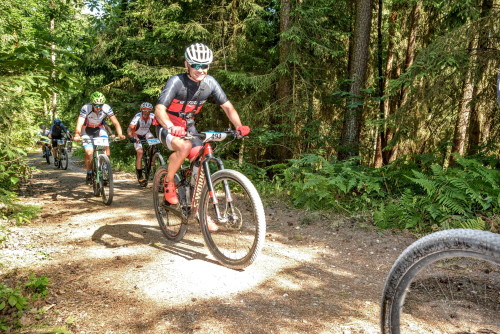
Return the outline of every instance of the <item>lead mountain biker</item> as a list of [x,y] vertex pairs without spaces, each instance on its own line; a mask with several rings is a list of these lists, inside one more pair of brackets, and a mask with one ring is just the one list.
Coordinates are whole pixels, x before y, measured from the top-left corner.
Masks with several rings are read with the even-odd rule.
[[[105,96],[101,93],[96,91],[90,95],[91,102],[82,106],[75,130],[74,141],[87,140],[96,137],[108,137],[108,134],[103,124],[105,118],[108,117],[113,124],[120,139],[125,139],[120,124],[111,107],[107,104],[105,104],[106,100]],[[92,165],[93,147],[91,143],[85,142],[83,146],[85,150],[85,156],[84,158],[87,171],[86,180],[88,184],[92,178]],[[106,155],[110,156],[110,151],[109,146],[105,146]],[[81,128],[85,125],[83,132]]]
[[174,205],[178,203],[174,181],[174,176],[186,158],[193,159],[202,147],[202,143],[200,139],[187,140],[179,138],[186,135],[186,130],[194,130],[194,120],[209,96],[212,96],[224,111],[241,136],[247,136],[250,132],[250,127],[242,125],[238,114],[219,84],[213,77],[207,74],[209,67],[213,60],[213,52],[205,45],[198,42],[189,46],[185,51],[185,59],[184,63],[187,73],[183,73],[170,77],[166,83],[159,97],[155,110],[156,121],[160,123],[157,129],[157,135],[165,146],[173,152],[169,158],[167,175],[165,179],[165,200]]
[[132,119],[127,129],[127,133],[130,139],[134,144],[134,147],[136,151],[136,170],[137,178],[140,184],[144,184],[145,180],[143,176],[142,163],[142,159],[144,151],[140,140],[154,138],[153,134],[150,131],[150,127],[155,117],[153,113],[151,113],[153,109],[153,105],[149,102],[145,102],[140,105],[140,112],[135,115]]
[[56,152],[56,147],[58,147],[58,140],[63,139],[64,135],[66,135],[68,139],[72,140],[72,135],[64,125],[60,119],[55,119],[49,131],[48,137],[51,139],[52,145],[52,154],[55,158],[56,157],[55,150]]

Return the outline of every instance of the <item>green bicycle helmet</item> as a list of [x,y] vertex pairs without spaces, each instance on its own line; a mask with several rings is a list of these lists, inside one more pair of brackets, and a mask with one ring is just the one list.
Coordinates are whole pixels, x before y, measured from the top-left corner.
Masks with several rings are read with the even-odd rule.
[[104,95],[100,92],[96,91],[97,92],[92,93],[90,97],[92,105],[93,104],[104,104],[106,101],[106,99]]

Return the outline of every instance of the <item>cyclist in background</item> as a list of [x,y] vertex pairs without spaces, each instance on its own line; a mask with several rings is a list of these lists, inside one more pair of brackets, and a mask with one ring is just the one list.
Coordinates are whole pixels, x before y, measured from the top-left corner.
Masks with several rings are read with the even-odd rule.
[[[74,141],[87,140],[97,137],[108,137],[108,134],[103,124],[105,118],[108,117],[113,124],[120,139],[125,139],[125,136],[123,135],[121,126],[112,109],[108,104],[105,104],[106,100],[105,96],[99,92],[93,92],[90,97],[91,102],[82,106],[75,130]],[[92,179],[92,165],[93,147],[92,143],[85,142],[83,146],[85,150],[85,164],[87,171],[86,180],[88,184]],[[105,149],[107,155],[110,156],[110,150],[108,145]]]
[[71,134],[64,125],[60,119],[54,119],[53,124],[50,129],[48,136],[51,140],[52,146],[52,154],[55,158],[56,156],[56,149],[58,146],[58,140],[63,139],[64,136],[68,136],[66,137],[71,140],[72,139],[72,135]]
[[166,83],[159,97],[155,110],[155,116],[158,123],[157,136],[167,148],[174,152],[169,156],[168,170],[165,187],[165,199],[171,204],[178,204],[174,180],[174,176],[186,158],[195,158],[202,147],[202,143],[200,139],[186,140],[179,137],[186,136],[186,130],[194,130],[194,118],[200,111],[209,96],[212,96],[224,111],[228,118],[242,136],[250,134],[250,127],[242,125],[238,114],[219,84],[212,76],[208,75],[208,70],[213,58],[213,52],[204,44],[197,43],[189,46],[185,51],[185,60],[184,65],[187,72],[170,77]]
[[[45,125],[40,125],[39,128],[40,128],[40,132],[37,135],[37,136],[42,137],[48,137],[49,133],[49,131]],[[40,142],[42,145],[43,158],[47,157],[46,156],[46,151],[45,147],[50,144],[46,143],[48,142],[41,141],[44,139],[42,138],[41,137]],[[46,138],[45,140],[47,140]]]
[[155,115],[151,113],[153,109],[153,105],[148,102],[143,102],[140,107],[140,112],[135,115],[132,119],[128,127],[127,131],[130,141],[134,143],[134,147],[136,151],[136,172],[138,181],[141,185],[146,181],[143,176],[142,163],[142,159],[144,151],[140,140],[154,138],[153,134],[150,131],[150,127],[152,124]]

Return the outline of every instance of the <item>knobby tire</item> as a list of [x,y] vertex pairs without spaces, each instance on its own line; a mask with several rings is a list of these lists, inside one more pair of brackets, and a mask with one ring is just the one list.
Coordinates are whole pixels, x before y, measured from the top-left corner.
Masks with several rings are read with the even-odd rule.
[[[225,169],[214,173],[211,177],[214,188],[214,195],[217,199],[221,215],[227,222],[218,222],[215,207],[211,199],[207,185],[205,184],[201,194],[199,213],[199,222],[204,239],[211,254],[224,266],[234,269],[242,269],[253,263],[261,251],[264,244],[266,225],[264,209],[259,195],[256,189],[249,179],[241,173],[233,170]],[[207,223],[210,220],[219,226],[216,232],[209,231]],[[231,199],[227,200],[225,190],[225,182],[230,189]]]
[[99,182],[99,186],[103,203],[110,206],[113,200],[114,191],[113,176],[112,167],[109,158],[106,154],[101,154],[98,156],[99,162],[99,167],[101,176]]
[[[153,202],[156,218],[164,236],[169,240],[177,242],[182,240],[187,231],[187,225],[183,223],[183,218],[180,212],[179,205],[172,206],[164,199],[164,179],[167,174],[167,166],[163,166],[158,168],[154,176],[153,185]],[[176,184],[180,183],[180,178],[176,174],[175,179]]]
[[67,170],[69,162],[69,159],[67,150],[64,148],[63,148],[60,153],[61,153],[60,167],[65,170]]
[[436,232],[419,239],[407,248],[395,262],[386,280],[381,303],[381,334],[420,333],[500,333],[500,235],[485,231],[461,229]]

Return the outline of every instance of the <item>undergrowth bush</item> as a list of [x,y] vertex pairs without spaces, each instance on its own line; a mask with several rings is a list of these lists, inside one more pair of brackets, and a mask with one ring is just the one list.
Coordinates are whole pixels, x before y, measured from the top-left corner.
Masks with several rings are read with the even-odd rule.
[[21,327],[20,320],[22,316],[31,306],[32,302],[44,298],[48,292],[49,279],[44,276],[36,276],[34,273],[30,274],[27,282],[25,283],[19,281],[15,283],[16,287],[10,287],[3,283],[0,283],[0,331],[6,331],[12,328],[17,328]]
[[275,170],[282,170],[274,176],[273,185],[284,190],[290,197],[295,206],[311,210],[331,210],[347,214],[351,214],[361,211],[372,210],[375,224],[381,228],[389,228],[412,229],[422,231],[460,227],[482,229],[492,229],[499,224],[500,206],[500,171],[490,167],[498,164],[498,160],[473,157],[458,157],[455,165],[446,169],[440,166],[433,155],[419,155],[403,158],[383,168],[375,169],[360,165],[356,159],[345,161],[328,161],[320,156],[308,154],[290,162],[286,168],[280,167]]
[[385,197],[386,193],[383,187],[383,178],[373,170],[359,164],[358,160],[354,159],[340,162],[330,162],[320,156],[308,154],[297,160],[291,160],[291,165],[283,171],[283,183],[295,206],[315,210],[333,210],[345,213],[361,210],[371,209],[377,202]]
[[445,169],[434,163],[427,174],[421,171],[413,170],[413,176],[404,176],[413,183],[413,187],[406,189],[400,197],[386,203],[382,203],[379,209],[375,211],[374,216],[375,223],[382,228],[388,228],[392,227],[422,230],[456,228],[464,227],[469,228],[485,229],[491,227],[486,225],[485,218],[489,225],[498,223],[498,219],[494,218],[500,211],[500,171],[485,166],[475,159],[458,157],[456,166]]

